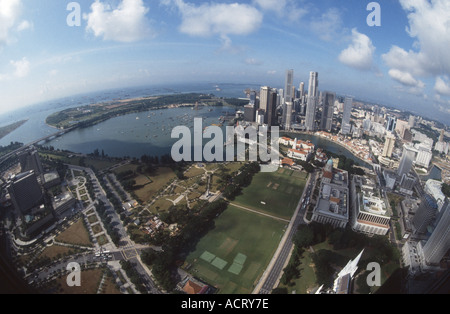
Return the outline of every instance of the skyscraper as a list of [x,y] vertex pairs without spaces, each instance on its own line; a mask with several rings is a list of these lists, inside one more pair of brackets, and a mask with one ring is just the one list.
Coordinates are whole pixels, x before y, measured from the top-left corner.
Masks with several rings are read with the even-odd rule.
[[326,92],[324,94],[322,115],[320,128],[321,130],[325,130],[331,133],[333,121],[334,108],[334,104],[336,96],[336,93]]
[[396,130],[397,118],[393,116],[390,116],[387,118],[386,129],[389,132],[394,132],[395,128]]
[[436,220],[436,225],[430,237],[425,244],[423,248],[423,252],[426,263],[430,265],[435,265],[439,263],[450,248],[450,203],[448,199],[442,208]]
[[395,138],[392,133],[389,133],[386,137],[386,139],[384,147],[382,154],[382,157],[388,157],[388,158],[392,157],[393,150],[395,146]]
[[263,86],[260,90],[260,104],[259,109],[261,109],[265,111],[267,111],[269,99],[269,95],[271,90],[271,88],[267,86]]
[[438,207],[437,203],[433,196],[427,194],[423,194],[425,195],[421,198],[421,202],[415,213],[412,222],[417,234],[418,233],[426,233],[428,227],[434,220],[437,213]]
[[346,97],[344,103],[344,109],[342,123],[341,129],[341,133],[344,135],[348,135],[351,131],[351,125],[350,123],[352,110],[353,108],[353,98],[349,97]]
[[293,86],[294,74],[294,70],[291,69],[286,71],[286,79],[284,93],[285,91],[284,99],[285,103],[289,103],[288,102],[292,103],[295,96],[293,93]]
[[292,119],[293,103],[291,102],[286,102],[285,109],[286,110],[285,119],[284,129],[286,130],[290,130],[291,129]]
[[397,173],[399,177],[403,177],[404,174],[408,174],[410,171],[417,155],[418,151],[412,147],[408,145],[405,145],[404,148],[403,153]]
[[276,117],[277,118],[276,114],[277,104],[277,100],[278,96],[277,89],[271,89],[269,93],[268,101],[268,105],[266,113],[266,119],[265,123],[270,127],[277,125]]
[[308,131],[314,131],[315,129],[315,123],[316,107],[318,99],[318,83],[319,85],[318,77],[318,73],[316,72],[310,72],[310,77],[308,95],[305,124],[307,132]]
[[33,170],[19,174],[12,178],[12,179],[8,186],[8,191],[10,195],[13,204],[17,212],[21,214],[26,214],[27,211],[38,205],[42,201],[43,197],[43,193],[41,187],[38,182]]
[[303,99],[303,97],[305,93],[304,89],[305,85],[304,82],[301,82],[299,88],[299,98],[302,99]]
[[33,146],[25,151],[20,155],[19,156],[19,160],[21,167],[21,172],[27,172],[31,170],[33,170],[35,175],[39,176],[44,173],[44,172],[40,159],[39,155],[37,151]]

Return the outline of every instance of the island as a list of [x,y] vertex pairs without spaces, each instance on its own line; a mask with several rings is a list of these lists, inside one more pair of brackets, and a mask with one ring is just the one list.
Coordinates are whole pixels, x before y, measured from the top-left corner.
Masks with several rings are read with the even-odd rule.
[[53,114],[46,118],[46,122],[49,126],[64,130],[78,128],[88,127],[105,121],[111,118],[132,113],[144,112],[150,110],[154,110],[183,107],[193,107],[193,109],[205,106],[245,106],[249,101],[233,98],[219,98],[211,94],[189,93],[191,94],[180,94],[160,96],[152,96],[132,99],[116,100],[67,109]]
[[0,139],[1,139],[18,128],[20,127],[28,121],[29,120],[23,120],[16,122],[3,127],[0,127]]

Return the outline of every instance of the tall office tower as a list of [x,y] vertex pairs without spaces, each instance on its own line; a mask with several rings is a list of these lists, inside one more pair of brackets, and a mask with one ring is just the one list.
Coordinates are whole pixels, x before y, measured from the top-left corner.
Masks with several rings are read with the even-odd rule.
[[249,94],[250,104],[256,105],[256,93],[257,95],[256,91],[252,90]]
[[433,155],[432,151],[429,147],[421,145],[417,146],[419,147],[416,146],[418,150],[418,153],[415,160],[415,164],[418,166],[425,167],[423,168],[428,168],[430,164],[433,157]]
[[40,159],[39,155],[37,151],[33,146],[25,151],[20,155],[19,156],[19,160],[21,167],[21,172],[27,172],[33,170],[36,176],[39,176],[44,173],[44,172]]
[[450,248],[450,203],[448,199],[447,199],[438,216],[436,220],[436,225],[430,237],[425,244],[423,248],[423,252],[425,260],[428,265],[438,265]]
[[285,108],[286,112],[285,116],[284,127],[285,130],[289,130],[291,129],[292,121],[293,103],[291,102],[286,102]]
[[271,88],[267,86],[263,86],[260,90],[260,104],[259,109],[261,109],[265,111],[267,111],[269,99],[269,95],[271,90]]
[[440,134],[439,141],[440,142],[444,142],[445,131],[446,130],[442,129]]
[[397,121],[396,117],[390,116],[387,118],[386,129],[389,132],[394,132],[394,131],[396,127]]
[[325,92],[323,98],[323,106],[321,122],[320,128],[329,132],[331,132],[332,128],[333,120],[334,109],[334,105],[336,97],[336,94],[334,93],[329,92]]
[[286,77],[285,88],[284,93],[285,91],[284,98],[284,102],[286,103],[290,102],[292,103],[295,96],[293,93],[293,88],[294,74],[294,70],[287,70],[286,73]]
[[266,119],[268,119],[264,122],[270,127],[277,125],[277,114],[276,116],[277,102],[278,94],[276,89],[271,89],[271,90],[269,94],[269,99],[268,106],[266,114]]
[[395,136],[391,133],[389,133],[386,137],[386,139],[382,154],[382,157],[388,157],[388,158],[392,157],[393,150],[395,146]]
[[416,149],[408,145],[405,145],[404,148],[403,153],[397,173],[400,178],[403,177],[404,174],[408,174],[410,171],[415,160],[416,156],[418,152]]
[[417,209],[412,220],[413,225],[417,233],[426,233],[428,226],[432,223],[436,216],[438,210],[438,206],[436,201],[433,196],[428,194],[424,194],[424,195],[421,199],[421,203]]
[[346,97],[344,103],[344,108],[343,117],[342,121],[341,132],[344,136],[350,134],[351,130],[351,125],[350,123],[352,110],[353,108],[353,98],[350,97]]
[[256,114],[256,109],[255,105],[253,105],[249,104],[249,105],[244,106],[244,120],[248,122],[255,122]]
[[318,99],[318,73],[316,72],[310,72],[310,77],[308,95],[305,124],[307,132],[308,131],[315,131],[315,125],[316,107]]
[[304,91],[305,83],[303,82],[301,82],[299,88],[299,98],[302,99],[305,94],[305,89]]
[[25,214],[29,210],[38,205],[42,201],[43,197],[43,193],[41,187],[38,182],[36,176],[32,170],[30,171],[19,174],[12,178],[7,188],[11,198],[11,200],[17,212],[21,214]]
[[408,125],[409,123],[410,128],[413,128],[415,125],[416,120],[415,116],[411,115],[410,114]]

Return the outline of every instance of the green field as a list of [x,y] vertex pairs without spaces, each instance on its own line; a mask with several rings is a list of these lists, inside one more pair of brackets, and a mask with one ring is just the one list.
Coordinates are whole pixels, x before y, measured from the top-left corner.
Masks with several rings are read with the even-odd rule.
[[287,224],[276,220],[230,206],[228,206],[227,210],[215,221],[215,229],[209,232],[198,244],[195,251],[188,256],[187,262],[193,264],[189,271],[194,275],[219,289],[218,293],[225,294],[247,294],[251,293],[258,280],[265,270],[278,246]]
[[[307,173],[280,168],[277,172],[271,173],[258,173],[254,177],[251,185],[243,190],[243,194],[237,197],[233,203],[272,215],[290,220],[298,204],[307,180]],[[261,203],[263,201],[265,205]]]

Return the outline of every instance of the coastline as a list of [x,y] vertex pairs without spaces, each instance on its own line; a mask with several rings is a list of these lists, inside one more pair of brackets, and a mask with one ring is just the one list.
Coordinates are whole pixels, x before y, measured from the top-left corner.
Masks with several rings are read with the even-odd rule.
[[295,134],[306,135],[316,137],[337,145],[343,148],[347,151],[353,156],[364,163],[369,165],[373,164],[373,160],[365,160],[360,157],[354,152],[352,148],[338,141],[333,141],[326,137],[321,135],[309,132],[301,131],[293,131],[287,132],[283,131],[282,133],[289,134]]

